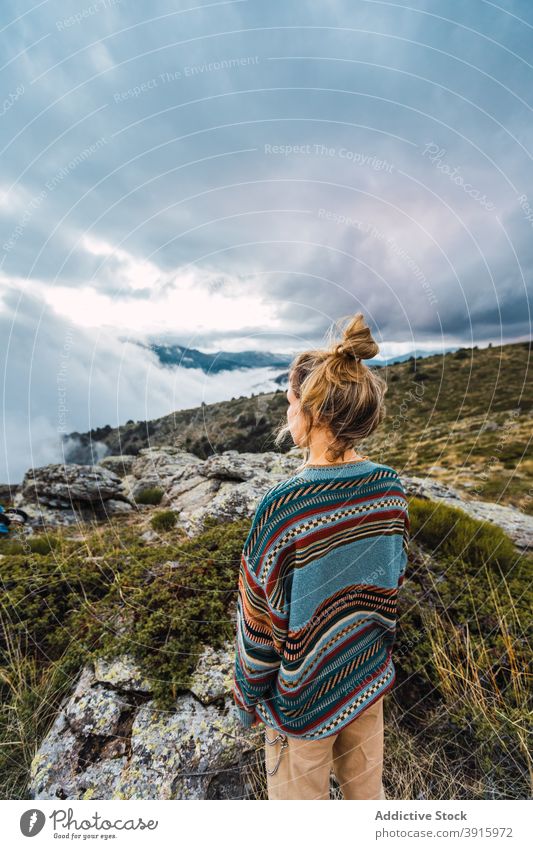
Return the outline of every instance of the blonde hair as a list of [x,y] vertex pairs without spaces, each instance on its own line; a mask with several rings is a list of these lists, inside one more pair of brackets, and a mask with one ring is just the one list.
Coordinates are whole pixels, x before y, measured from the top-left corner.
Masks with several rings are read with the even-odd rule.
[[[314,426],[329,428],[333,440],[325,453],[327,462],[333,463],[357,442],[366,438],[375,430],[383,419],[386,411],[383,399],[387,389],[386,381],[362,362],[375,356],[380,350],[364,320],[362,312],[339,319],[330,330],[327,350],[314,349],[299,353],[289,367],[289,384],[299,401],[306,427],[302,445],[306,451],[302,466],[307,463],[310,455],[310,434]],[[290,429],[288,423],[280,426],[275,433],[275,444],[278,448],[290,434]],[[334,336],[339,332],[341,323],[347,320],[340,342],[334,340]]]

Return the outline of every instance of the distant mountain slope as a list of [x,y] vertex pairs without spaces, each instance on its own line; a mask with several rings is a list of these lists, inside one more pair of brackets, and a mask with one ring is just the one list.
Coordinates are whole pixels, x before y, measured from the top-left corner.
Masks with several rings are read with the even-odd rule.
[[206,373],[217,373],[223,371],[238,369],[267,367],[278,368],[287,368],[292,358],[287,355],[252,350],[239,352],[218,352],[211,354],[176,344],[153,344],[136,343],[142,347],[154,351],[163,365],[168,366],[180,366],[186,368],[199,368]]
[[[275,368],[285,368],[290,364],[292,357],[288,355],[251,350],[240,352],[227,352],[221,351],[211,354],[177,344],[165,344],[136,342],[139,346],[153,351],[163,365],[172,367],[179,366],[186,368],[199,368],[206,373],[216,373],[235,369],[268,367]],[[388,358],[376,358],[372,363],[376,366],[383,366],[405,361],[413,357],[419,359],[441,353],[415,349],[409,353],[401,354]],[[279,382],[285,378],[286,372],[281,375],[274,379]]]
[[[386,417],[379,429],[361,448],[371,459],[409,470],[414,475],[430,474],[467,491],[479,498],[513,504],[529,513],[533,512],[531,434],[532,382],[530,378],[531,343],[515,343],[497,347],[466,349],[386,366],[381,370],[388,384]],[[98,450],[114,454],[134,454],[147,445],[173,444],[204,458],[224,450],[257,451],[274,450],[272,431],[286,417],[285,383],[275,392],[246,396],[176,412],[152,421],[129,422],[119,428],[103,427],[84,434],[70,434],[76,447],[66,458],[69,462],[91,462],[91,445],[102,443]]]

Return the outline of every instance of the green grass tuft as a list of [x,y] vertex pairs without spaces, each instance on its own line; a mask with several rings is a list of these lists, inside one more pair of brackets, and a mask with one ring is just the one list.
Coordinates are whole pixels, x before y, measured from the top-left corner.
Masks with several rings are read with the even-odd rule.
[[170,531],[176,524],[177,519],[175,511],[170,510],[158,511],[151,519],[151,526],[156,531]]
[[515,544],[500,527],[488,521],[482,522],[471,517],[461,509],[441,503],[419,498],[412,498],[409,503],[409,512],[411,524],[411,536],[439,555],[456,557],[476,568],[485,564],[501,567],[505,571],[511,570],[517,558]]
[[163,488],[155,487],[151,487],[143,490],[135,497],[135,501],[139,504],[146,505],[158,505],[161,501],[164,494]]

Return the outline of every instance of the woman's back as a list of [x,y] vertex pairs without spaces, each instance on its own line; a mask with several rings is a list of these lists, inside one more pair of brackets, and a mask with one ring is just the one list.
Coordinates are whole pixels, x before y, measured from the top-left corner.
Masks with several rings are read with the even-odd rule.
[[265,725],[304,739],[316,739],[335,734],[393,686],[396,675],[391,655],[396,629],[398,589],[403,581],[407,559],[409,522],[405,492],[395,470],[367,459],[350,463],[309,466],[267,492],[260,503],[242,553],[238,605],[240,628],[235,674],[235,695],[238,705],[249,710],[252,704]]

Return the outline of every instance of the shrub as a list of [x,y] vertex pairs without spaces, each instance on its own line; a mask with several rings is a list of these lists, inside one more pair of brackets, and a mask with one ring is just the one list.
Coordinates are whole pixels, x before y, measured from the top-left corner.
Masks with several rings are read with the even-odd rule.
[[22,554],[27,550],[34,554],[46,555],[56,550],[60,542],[58,535],[45,534],[36,536],[22,537],[17,537],[17,531],[13,531],[13,538],[0,541],[0,553],[9,555]]
[[[407,582],[399,600],[399,638],[396,650],[402,673],[413,676],[411,684],[414,691],[421,687],[424,694],[423,680],[440,689],[440,681],[428,630],[432,612],[437,611],[448,623],[450,628],[467,629],[473,639],[482,639],[497,657],[505,649],[498,626],[502,616],[508,617],[510,622],[515,623],[516,651],[523,640],[518,623],[526,621],[533,604],[533,590],[530,579],[533,557],[518,552],[510,538],[497,526],[471,518],[460,509],[418,498],[411,498],[409,504],[412,543],[407,571]],[[432,558],[420,557],[417,542],[432,550]]]
[[[196,665],[201,647],[207,643],[217,649],[234,636],[234,627],[227,607],[236,597],[240,556],[250,525],[249,518],[236,521],[212,526],[193,538],[165,544],[145,545],[134,528],[110,525],[88,534],[82,543],[63,539],[58,551],[44,555],[18,554],[0,559],[0,583],[3,589],[0,604],[0,656],[8,651],[6,640],[21,642],[28,657],[46,665],[56,663],[69,652],[70,661],[78,665],[97,656],[113,657],[125,652],[132,653],[142,672],[153,679],[154,661],[158,667],[153,696],[169,709],[178,690],[186,688],[188,676]],[[123,633],[117,633],[113,624],[120,612],[132,617]]]
[[[90,645],[97,656],[110,658],[126,652],[132,654],[142,673],[151,678],[154,698],[161,709],[172,709],[178,692],[186,689],[202,648],[206,643],[216,649],[234,638],[234,626],[227,607],[236,598],[240,555],[249,529],[250,519],[236,521],[209,527],[194,538],[181,540],[177,543],[142,547],[137,539],[123,535],[124,550],[109,553],[105,559],[106,567],[115,573],[106,595],[89,611],[81,609],[72,611],[71,631]],[[118,634],[107,626],[119,609],[132,617],[123,633]],[[153,675],[157,663],[157,676]]]
[[505,571],[512,569],[518,557],[514,543],[500,527],[487,521],[476,520],[460,509],[445,504],[419,498],[412,498],[409,503],[409,512],[411,523],[411,536],[416,536],[417,540],[432,549],[435,554],[453,556],[473,567],[478,567],[484,564],[499,566]]
[[135,498],[135,500],[138,504],[149,505],[158,505],[161,501],[164,493],[163,489],[156,487],[148,487],[140,492]]
[[61,542],[59,536],[45,535],[30,537],[28,541],[32,553],[45,555],[56,550]]
[[159,511],[155,513],[151,520],[151,526],[156,531],[165,531],[170,530],[175,526],[177,519],[175,512],[171,510],[164,511]]

